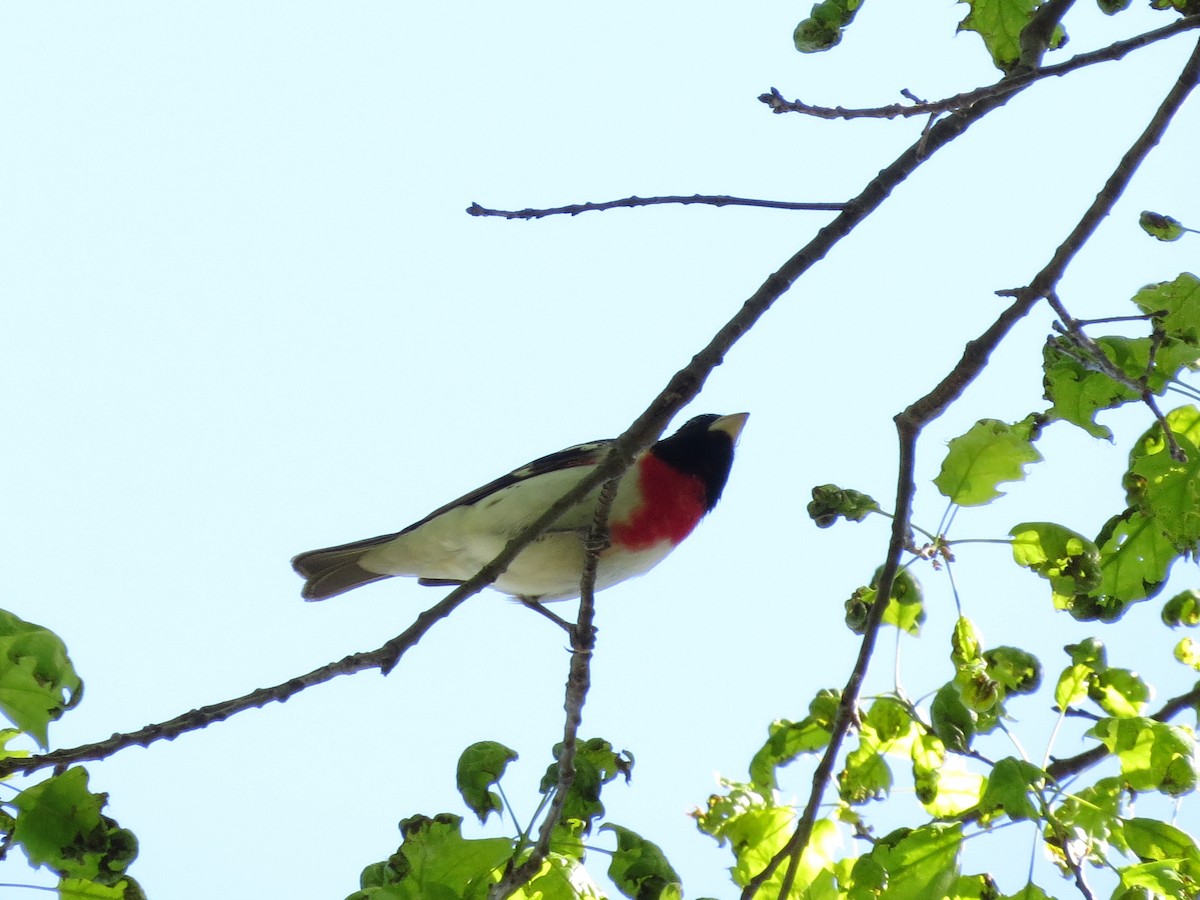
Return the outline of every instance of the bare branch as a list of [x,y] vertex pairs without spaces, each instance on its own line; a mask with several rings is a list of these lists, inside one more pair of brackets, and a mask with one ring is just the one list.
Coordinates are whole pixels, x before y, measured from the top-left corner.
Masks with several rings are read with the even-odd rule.
[[599,202],[591,202],[547,209],[501,210],[485,208],[474,202],[466,211],[469,215],[481,217],[502,217],[506,219],[536,219],[554,215],[577,215],[583,212],[656,205],[675,204],[701,204],[719,207],[728,206],[738,206],[807,211],[841,211],[845,203],[829,202],[796,202],[732,197],[725,195],[695,195],[690,196],[666,196],[643,198],[634,196],[618,200]]
[[[881,118],[887,119],[938,114],[966,108],[979,101],[1014,92],[1046,77],[1060,77],[1077,69],[1098,63],[1118,60],[1133,51],[1183,32],[1200,27],[1200,15],[1192,15],[1168,25],[1112,44],[1100,49],[1079,54],[1067,61],[1019,74],[992,84],[936,101],[895,104],[872,108],[821,107],[808,104],[798,99],[788,102],[776,88],[758,98],[776,113],[794,112],[825,119]],[[906,97],[912,98],[911,92],[901,91]]]
[[508,871],[489,891],[489,900],[502,900],[510,895],[536,875],[549,853],[554,831],[562,817],[566,801],[576,775],[575,762],[579,726],[582,722],[582,711],[590,685],[590,663],[595,644],[594,611],[594,593],[600,554],[609,546],[608,520],[620,478],[614,477],[605,482],[600,494],[592,523],[586,541],[585,562],[581,579],[581,594],[577,622],[570,632],[572,639],[572,653],[564,706],[566,713],[563,739],[558,759],[559,777],[554,796],[540,829],[538,841],[532,853],[524,862]]

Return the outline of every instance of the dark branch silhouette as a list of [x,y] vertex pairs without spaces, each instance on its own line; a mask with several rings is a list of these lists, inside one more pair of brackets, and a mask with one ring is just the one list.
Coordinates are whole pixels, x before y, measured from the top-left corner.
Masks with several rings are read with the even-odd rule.
[[1178,20],[1169,25],[1112,44],[1100,49],[1080,54],[1062,63],[1046,66],[937,101],[889,104],[881,107],[864,108],[826,107],[808,104],[798,99],[789,101],[775,87],[758,98],[778,114],[793,112],[824,119],[893,118],[935,115],[967,108],[977,102],[1003,94],[1010,94],[1044,78],[1062,76],[1081,68],[1103,62],[1119,60],[1131,52],[1200,26],[1200,14]]
[[507,219],[536,219],[554,215],[577,215],[583,212],[656,205],[677,204],[687,205],[698,204],[721,207],[726,206],[739,206],[806,211],[841,211],[846,204],[834,202],[795,202],[733,197],[724,195],[696,195],[687,196],[664,196],[644,198],[634,196],[618,200],[599,202],[590,202],[546,209],[502,210],[485,208],[474,202],[466,211],[469,215],[481,217],[501,217]]

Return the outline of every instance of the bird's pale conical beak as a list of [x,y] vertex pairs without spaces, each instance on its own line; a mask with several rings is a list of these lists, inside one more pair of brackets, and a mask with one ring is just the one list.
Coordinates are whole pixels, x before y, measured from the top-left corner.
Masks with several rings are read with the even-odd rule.
[[728,435],[735,445],[750,413],[737,413],[718,417],[709,427],[709,431],[721,431]]

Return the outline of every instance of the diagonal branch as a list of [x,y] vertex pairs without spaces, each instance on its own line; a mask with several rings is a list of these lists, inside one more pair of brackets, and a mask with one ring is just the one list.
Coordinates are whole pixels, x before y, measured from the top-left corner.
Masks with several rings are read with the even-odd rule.
[[986,367],[991,354],[1012,329],[1042,299],[1054,290],[1065,270],[1115,204],[1146,157],[1157,144],[1177,112],[1200,79],[1200,47],[1199,43],[1146,129],[1131,146],[1088,209],[1046,265],[1027,286],[1014,292],[1016,299],[978,338],[968,343],[958,364],[932,390],[896,416],[899,450],[896,511],[886,560],[877,583],[878,599],[869,614],[857,662],[844,689],[828,746],[813,777],[813,791],[791,838],[762,871],[751,880],[743,892],[743,900],[752,898],[785,860],[789,862],[779,896],[787,896],[816,821],[818,808],[832,777],[837,755],[853,720],[855,707],[903,552],[910,539],[910,523],[916,488],[914,475],[917,442],[924,427],[942,414]]

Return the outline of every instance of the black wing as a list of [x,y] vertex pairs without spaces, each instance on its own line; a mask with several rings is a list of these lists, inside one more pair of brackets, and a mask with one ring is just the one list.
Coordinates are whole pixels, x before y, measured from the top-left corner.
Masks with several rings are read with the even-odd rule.
[[393,537],[415,530],[435,518],[457,507],[473,505],[491,495],[522,481],[554,471],[597,464],[613,443],[613,439],[605,439],[575,445],[537,459],[468,493],[435,510],[422,519],[397,532]]

